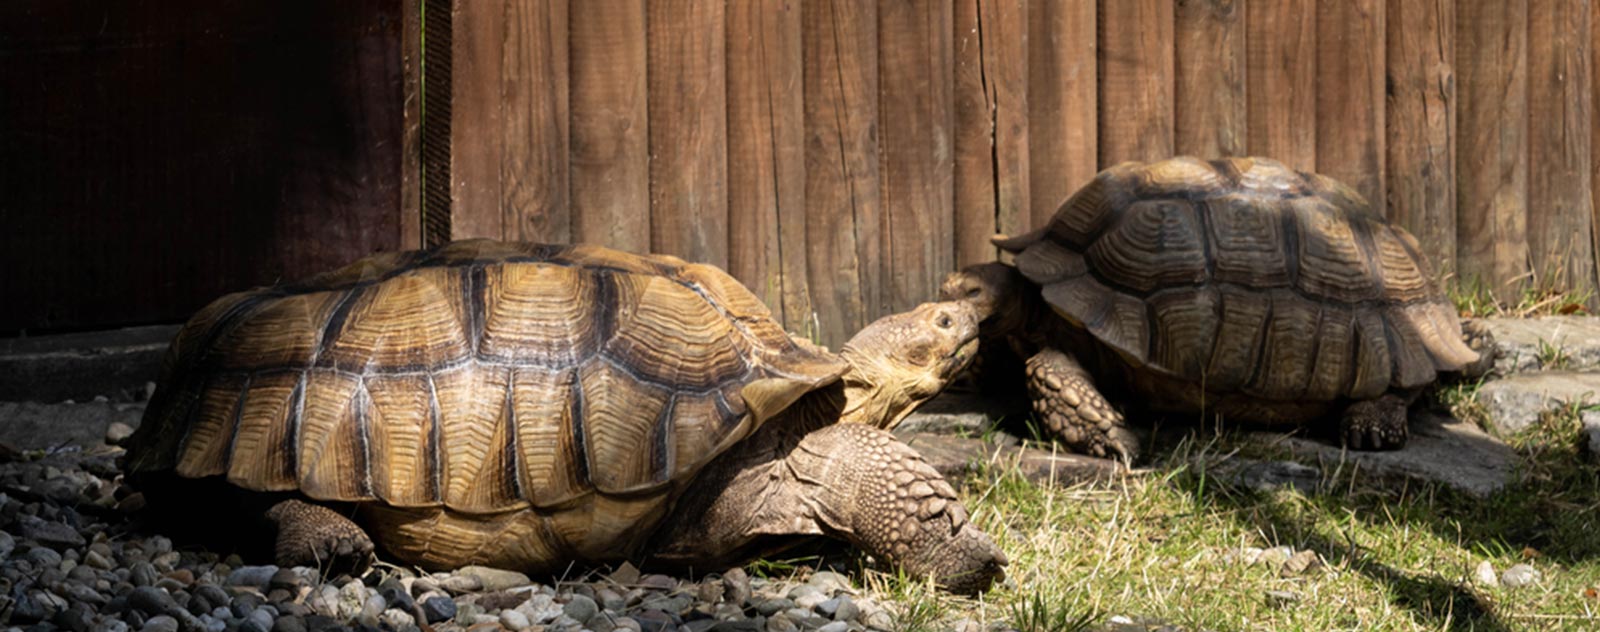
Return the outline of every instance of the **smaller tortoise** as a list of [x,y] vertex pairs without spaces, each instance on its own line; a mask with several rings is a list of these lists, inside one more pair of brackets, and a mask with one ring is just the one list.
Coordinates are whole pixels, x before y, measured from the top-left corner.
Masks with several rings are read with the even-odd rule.
[[191,521],[215,510],[221,495],[198,496],[198,489],[230,491],[276,524],[279,564],[361,563],[377,545],[399,560],[431,569],[480,564],[538,572],[646,556],[705,570],[813,535],[837,536],[915,575],[931,575],[955,591],[982,590],[1001,574],[1007,559],[967,516],[950,485],[914,452],[884,431],[962,371],[976,351],[977,316],[966,302],[932,303],[871,323],[835,355],[789,337],[754,296],[721,270],[665,256],[640,256],[602,248],[466,241],[430,251],[381,254],[299,283],[227,295],[201,311],[180,331],[167,356],[156,393],[129,448],[127,468],[146,490],[151,509]]
[[1461,322],[1438,288],[1414,237],[1374,213],[1357,193],[1326,176],[1296,171],[1269,159],[1243,158],[1209,161],[1183,157],[1147,164],[1127,162],[1106,170],[1066,201],[1047,226],[1015,238],[996,238],[996,245],[1015,256],[1015,266],[993,263],[972,266],[949,276],[940,290],[946,298],[973,301],[983,315],[981,377],[985,386],[1023,382],[1005,372],[1026,370],[1028,392],[1045,424],[1067,445],[1091,454],[1133,456],[1139,443],[1091,380],[1153,412],[1214,413],[1231,420],[1268,424],[1308,424],[1341,412],[1341,440],[1355,449],[1394,449],[1407,440],[1406,411],[1416,394],[1442,371],[1458,371],[1480,358],[1463,340]]

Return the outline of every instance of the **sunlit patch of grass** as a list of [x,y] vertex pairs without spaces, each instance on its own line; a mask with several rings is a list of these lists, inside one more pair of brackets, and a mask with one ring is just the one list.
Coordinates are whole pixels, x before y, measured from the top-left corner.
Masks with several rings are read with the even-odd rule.
[[[1244,490],[1227,482],[1226,465],[1241,458],[1276,459],[1273,448],[1231,437],[1185,442],[1157,464],[1101,486],[1053,487],[1033,484],[1011,469],[994,464],[968,477],[962,492],[974,520],[991,534],[1012,560],[1007,582],[974,601],[933,592],[927,584],[903,579],[869,582],[867,593],[891,605],[906,629],[950,629],[956,619],[969,618],[990,629],[1047,630],[1097,630],[1113,620],[1168,623],[1189,630],[1600,630],[1600,473],[1582,454],[1578,406],[1548,418],[1510,441],[1520,455],[1521,481],[1488,498],[1474,498],[1437,484],[1373,480],[1353,465],[1321,464],[1322,479],[1311,493],[1284,487],[1267,493]],[[1515,564],[1528,563],[1544,576],[1537,584],[1518,588],[1479,584],[1474,571],[1485,561],[1499,574]],[[1272,555],[1278,550],[1304,554],[1317,563],[1300,572]]]
[[1558,275],[1554,274],[1537,275],[1530,273],[1505,284],[1511,288],[1501,290],[1511,298],[1503,298],[1477,276],[1470,279],[1447,279],[1444,283],[1447,294],[1463,317],[1522,317],[1581,314],[1591,313],[1588,307],[1594,297],[1594,290],[1587,288],[1573,290],[1553,281]]

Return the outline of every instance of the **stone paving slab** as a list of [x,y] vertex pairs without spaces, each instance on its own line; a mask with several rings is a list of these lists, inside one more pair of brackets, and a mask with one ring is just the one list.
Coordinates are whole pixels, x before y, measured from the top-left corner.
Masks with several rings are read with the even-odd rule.
[[1495,374],[1506,375],[1553,370],[1581,371],[1600,370],[1600,318],[1589,316],[1552,316],[1532,318],[1491,318],[1479,319],[1495,335],[1495,346],[1498,352],[1494,367]]
[[0,402],[0,444],[21,450],[50,449],[71,445],[87,448],[103,444],[109,427],[116,421],[133,428],[138,426],[144,409],[144,403],[117,403],[104,400],[70,404],[64,403],[46,404],[35,402]]
[[1561,410],[1573,405],[1600,404],[1600,373],[1585,373],[1566,371],[1549,371],[1514,375],[1485,382],[1478,390],[1477,399],[1484,409],[1492,428],[1503,436],[1515,433],[1535,424],[1542,413]]
[[147,383],[156,380],[161,360],[170,341],[179,329],[176,324],[58,335],[0,339],[0,401],[58,402],[68,399],[87,401],[99,396],[122,401],[141,398]]
[[1326,473],[1341,465],[1346,468],[1356,467],[1366,478],[1401,477],[1441,483],[1474,496],[1483,497],[1493,494],[1514,480],[1515,452],[1503,442],[1489,435],[1475,425],[1431,412],[1424,411],[1412,414],[1409,442],[1403,450],[1373,452],[1345,450],[1338,446],[1306,438],[1276,433],[1257,432],[1250,435],[1252,440],[1288,449],[1297,460],[1321,464],[1319,470]]
[[1126,471],[1117,461],[1023,446],[1012,437],[996,443],[969,437],[922,433],[896,433],[900,438],[916,450],[937,470],[947,478],[956,479],[974,471],[981,464],[988,464],[1000,469],[1015,467],[1025,478],[1036,483],[1068,486],[1081,483],[1109,481]]

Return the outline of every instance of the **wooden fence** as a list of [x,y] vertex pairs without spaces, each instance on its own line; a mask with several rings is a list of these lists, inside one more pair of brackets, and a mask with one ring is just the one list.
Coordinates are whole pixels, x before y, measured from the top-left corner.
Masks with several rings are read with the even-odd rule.
[[1345,180],[1417,234],[1442,271],[1481,281],[1504,296],[1526,281],[1590,291],[1596,282],[1592,188],[1595,142],[1592,3],[1587,0],[939,0],[921,2],[618,0],[480,2],[457,0],[452,14],[450,148],[426,168],[451,174],[430,199],[429,216],[448,205],[448,235],[607,243],[727,266],[793,328],[835,344],[873,317],[929,299],[946,271],[995,256],[987,237],[1039,224],[1098,169],[1120,161],[1174,155],[1266,155]]

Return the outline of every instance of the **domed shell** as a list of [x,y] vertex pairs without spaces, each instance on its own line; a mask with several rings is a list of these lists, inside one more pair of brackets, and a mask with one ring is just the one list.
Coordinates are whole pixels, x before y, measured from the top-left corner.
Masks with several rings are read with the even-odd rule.
[[836,357],[792,340],[754,296],[720,269],[663,256],[640,256],[602,248],[466,241],[431,251],[380,254],[300,283],[231,294],[204,308],[181,330],[168,353],[156,395],[130,448],[131,471],[173,470],[184,478],[220,476],[250,490],[297,490],[314,499],[375,502],[402,508],[440,507],[467,515],[568,504],[587,495],[636,496],[694,476],[708,461],[808,391],[834,381],[846,368]]
[[1456,370],[1478,357],[1463,341],[1455,311],[1439,290],[1414,236],[1373,213],[1361,195],[1328,177],[1293,170],[1271,159],[1246,158],[1206,161],[1185,157],[1147,164],[1127,162],[1105,170],[1067,201],[1044,229],[997,244],[1016,255],[1016,265],[1025,276],[1041,286],[1044,298],[1067,320],[1086,329],[1134,366],[1178,376],[1218,393],[1239,392],[1274,400],[1368,398],[1394,387],[1413,387],[1433,381],[1438,370]]

